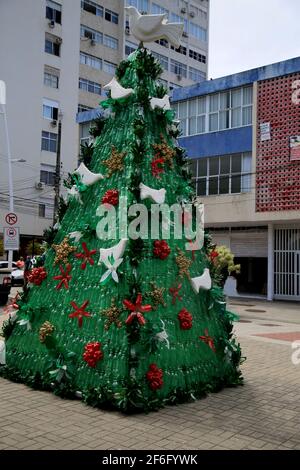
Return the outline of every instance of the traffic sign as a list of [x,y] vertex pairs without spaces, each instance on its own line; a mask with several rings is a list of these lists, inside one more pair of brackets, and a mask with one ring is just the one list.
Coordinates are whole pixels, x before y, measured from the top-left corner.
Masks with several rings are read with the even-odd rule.
[[15,251],[19,250],[19,242],[20,228],[18,227],[4,227],[4,250],[15,250]]
[[16,214],[14,213],[8,213],[7,215],[6,213],[5,219],[6,223],[10,225],[12,225],[16,224],[18,219]]

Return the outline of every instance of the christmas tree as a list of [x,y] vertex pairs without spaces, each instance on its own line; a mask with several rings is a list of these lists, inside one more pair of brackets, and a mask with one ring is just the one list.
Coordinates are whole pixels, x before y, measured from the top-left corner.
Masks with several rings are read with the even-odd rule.
[[[105,120],[99,119],[93,150],[89,149],[89,169],[83,162],[68,180],[68,204],[58,227],[49,231],[53,241],[46,253],[44,265],[33,269],[29,277],[29,290],[15,302],[16,313],[4,326],[6,362],[0,369],[2,376],[68,397],[81,397],[89,405],[114,407],[126,411],[157,409],[162,406],[196,399],[208,392],[242,383],[239,369],[241,350],[232,335],[233,315],[227,312],[223,294],[217,282],[209,273],[213,260],[210,256],[211,246],[209,236],[205,234],[203,248],[184,237],[178,239],[175,234],[176,213],[170,216],[159,215],[158,236],[153,237],[150,213],[151,207],[163,203],[170,206],[175,203],[182,208],[182,226],[195,223],[198,206],[194,199],[190,173],[184,150],[177,145],[176,138],[179,133],[165,88],[157,80],[162,71],[160,65],[147,49],[140,47],[118,66],[116,77],[108,86],[110,97],[101,105],[111,113]],[[130,206],[142,202],[148,214],[138,218]],[[131,237],[121,232],[131,223],[141,235]],[[191,213],[184,210],[190,201],[194,201]],[[170,231],[170,237],[166,239],[164,230]]]

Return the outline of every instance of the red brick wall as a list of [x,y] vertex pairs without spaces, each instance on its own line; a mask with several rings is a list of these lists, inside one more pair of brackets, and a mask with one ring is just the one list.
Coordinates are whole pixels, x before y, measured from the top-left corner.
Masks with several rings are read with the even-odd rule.
[[[293,82],[300,79],[300,73],[258,82],[257,117],[257,152],[256,175],[256,212],[291,210],[300,210],[300,161],[290,161],[289,137],[300,135],[300,104],[292,103]],[[260,123],[271,122],[271,140],[260,142]]]

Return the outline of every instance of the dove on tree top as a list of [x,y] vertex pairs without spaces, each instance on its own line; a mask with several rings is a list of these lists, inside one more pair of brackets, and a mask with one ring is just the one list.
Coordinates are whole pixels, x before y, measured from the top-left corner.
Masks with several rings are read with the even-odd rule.
[[[194,247],[192,252],[187,249],[188,239],[176,239],[171,219],[159,221],[170,226],[170,238],[162,238],[162,225],[156,238],[151,238],[150,223],[144,239],[102,237],[99,228],[100,217],[98,209],[103,204],[108,215],[115,214],[115,224],[120,226],[122,214],[115,211],[126,196],[129,206],[135,203],[144,204],[147,209],[158,203],[186,205],[193,198],[193,189],[187,161],[175,138],[178,134],[173,111],[167,107],[151,106],[151,98],[163,99],[167,92],[157,80],[162,71],[160,65],[147,49],[140,48],[120,64],[116,72],[116,80],[122,88],[133,92],[119,98],[111,92],[101,106],[111,111],[93,145],[93,154],[89,167],[80,166],[67,182],[69,192],[67,209],[56,230],[45,257],[44,274],[37,285],[31,284],[27,293],[18,299],[16,312],[8,324],[4,325],[5,344],[0,344],[1,375],[65,397],[81,396],[86,403],[98,406],[112,406],[124,411],[149,410],[202,397],[207,392],[242,383],[239,367],[241,356],[240,346],[232,335],[232,315],[226,309],[222,290],[210,274],[211,264],[209,236],[205,235],[203,248]],[[162,171],[152,173],[154,159],[159,159]]]
[[180,39],[182,35],[184,26],[182,23],[169,23],[166,18],[166,14],[141,15],[136,8],[132,6],[129,6],[124,9],[129,14],[130,20],[130,29],[133,36],[143,43],[155,41],[159,39],[165,39],[169,42],[176,48],[180,48]]

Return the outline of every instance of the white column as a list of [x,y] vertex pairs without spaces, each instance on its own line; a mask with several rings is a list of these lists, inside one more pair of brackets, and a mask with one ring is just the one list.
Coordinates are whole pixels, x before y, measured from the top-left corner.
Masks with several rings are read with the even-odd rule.
[[268,224],[268,272],[267,293],[267,298],[268,302],[273,300],[274,292],[274,229],[272,224]]

